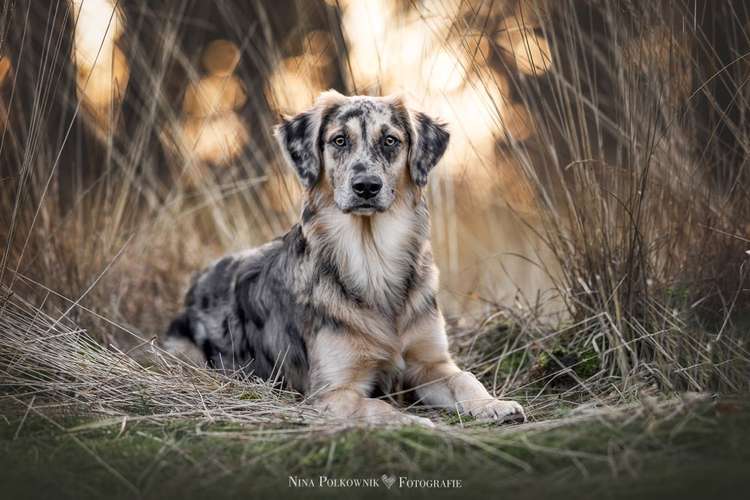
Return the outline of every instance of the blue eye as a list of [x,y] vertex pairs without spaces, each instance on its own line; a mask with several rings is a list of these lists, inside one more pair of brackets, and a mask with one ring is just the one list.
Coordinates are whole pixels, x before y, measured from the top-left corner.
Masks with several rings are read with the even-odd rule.
[[385,137],[384,141],[384,145],[390,147],[396,146],[399,142],[399,140],[393,136],[389,135]]
[[331,141],[332,144],[337,147],[343,147],[347,144],[346,138],[342,135],[336,135]]

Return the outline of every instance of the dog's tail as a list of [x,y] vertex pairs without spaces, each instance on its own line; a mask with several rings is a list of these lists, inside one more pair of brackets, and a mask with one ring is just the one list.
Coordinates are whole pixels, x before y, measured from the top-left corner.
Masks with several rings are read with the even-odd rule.
[[192,326],[191,321],[186,311],[183,311],[171,322],[167,330],[164,344],[167,351],[176,356],[184,360],[200,366],[205,366],[207,361],[206,357],[202,349],[198,346]]

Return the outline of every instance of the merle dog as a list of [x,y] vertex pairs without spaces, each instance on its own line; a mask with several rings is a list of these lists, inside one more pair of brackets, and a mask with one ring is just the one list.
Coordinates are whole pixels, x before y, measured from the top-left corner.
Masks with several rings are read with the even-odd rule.
[[222,258],[196,277],[187,295],[185,309],[173,322],[167,335],[173,346],[188,341],[198,347],[211,367],[232,371],[243,370],[264,378],[279,377],[290,387],[310,396],[318,407],[336,417],[355,418],[368,422],[415,422],[431,426],[430,420],[401,412],[383,400],[371,397],[376,390],[387,391],[397,376],[424,404],[455,409],[478,418],[502,420],[524,417],[519,403],[495,399],[472,374],[457,367],[449,353],[443,317],[437,304],[438,272],[432,258],[428,209],[423,194],[430,170],[437,164],[447,148],[449,137],[444,125],[419,112],[412,112],[399,97],[349,97],[330,91],[322,94],[313,108],[284,121],[275,131],[286,160],[296,171],[306,191],[301,221],[282,237],[250,251]]

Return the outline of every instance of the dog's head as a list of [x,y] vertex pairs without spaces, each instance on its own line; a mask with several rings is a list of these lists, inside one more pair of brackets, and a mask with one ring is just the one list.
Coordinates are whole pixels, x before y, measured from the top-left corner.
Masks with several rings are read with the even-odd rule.
[[405,182],[417,187],[425,187],[430,170],[437,164],[447,148],[449,137],[444,125],[419,112],[410,111],[399,97],[372,97],[364,96],[346,97],[334,91],[321,94],[313,108],[283,121],[276,129],[276,135],[287,160],[297,173],[308,192],[317,189],[329,190],[337,207],[343,212],[361,215],[369,215],[387,210],[397,197]]

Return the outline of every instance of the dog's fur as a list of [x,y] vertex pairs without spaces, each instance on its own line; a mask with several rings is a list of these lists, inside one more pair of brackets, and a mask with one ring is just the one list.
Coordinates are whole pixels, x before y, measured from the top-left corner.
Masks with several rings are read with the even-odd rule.
[[[307,191],[301,221],[282,237],[256,249],[219,260],[198,276],[187,294],[185,310],[172,322],[167,336],[174,342],[187,339],[200,348],[210,366],[230,371],[241,369],[264,378],[282,379],[289,387],[311,396],[316,405],[337,417],[360,418],[369,422],[415,422],[431,425],[430,420],[401,413],[383,400],[370,398],[376,390],[387,392],[395,376],[401,378],[424,404],[456,409],[479,418],[505,419],[523,417],[523,410],[516,402],[495,400],[472,374],[460,370],[450,357],[443,319],[436,300],[438,274],[431,252],[428,208],[422,194],[429,173],[446,151],[449,135],[444,126],[422,113],[409,111],[400,98],[345,97],[331,90],[321,95],[314,108],[284,121],[275,131],[287,161],[295,169]],[[355,189],[357,178],[382,183],[377,195],[362,198]]]

